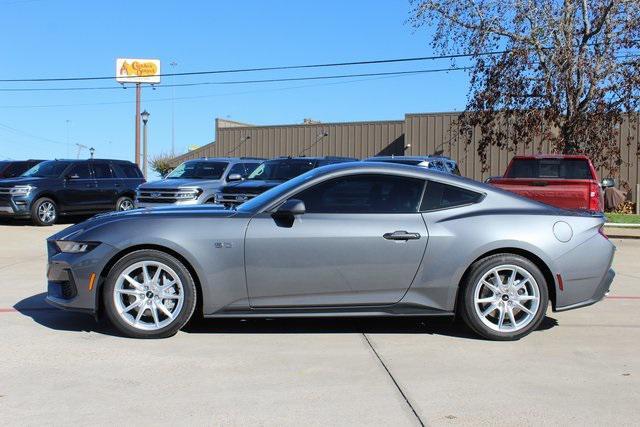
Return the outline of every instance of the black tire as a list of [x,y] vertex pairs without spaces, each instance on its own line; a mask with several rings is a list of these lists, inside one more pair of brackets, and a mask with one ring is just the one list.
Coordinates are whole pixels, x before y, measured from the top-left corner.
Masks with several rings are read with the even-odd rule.
[[[479,260],[472,265],[461,286],[458,304],[458,312],[466,324],[479,335],[490,340],[504,341],[517,340],[527,335],[538,328],[546,314],[549,301],[547,283],[540,269],[531,260],[519,255],[506,253],[493,255]],[[495,330],[483,322],[481,313],[477,312],[474,302],[474,294],[481,279],[495,267],[510,265],[519,267],[527,272],[533,277],[539,293],[539,301],[536,309],[528,324],[517,330],[511,331],[501,331]],[[518,304],[504,295],[497,297],[497,304],[504,304],[505,309],[507,304]],[[494,312],[488,312],[492,316],[499,317],[500,308],[496,308]],[[521,311],[514,306],[518,312],[516,316],[521,315],[526,317],[527,313]],[[480,310],[491,308],[490,303],[481,306]],[[529,303],[527,308],[531,308],[533,303]],[[525,307],[528,303],[524,302]],[[515,323],[517,326],[518,318]]]
[[116,211],[124,211],[132,209],[135,207],[133,199],[127,196],[121,196],[117,201],[115,207],[116,205]]
[[[42,197],[33,202],[30,211],[31,215],[31,219],[34,225],[41,226],[50,226],[54,224],[58,218],[58,208],[56,203],[51,199],[46,197]],[[52,213],[48,215],[43,214],[45,210]]]
[[[156,250],[144,249],[127,254],[123,257],[113,266],[109,272],[102,290],[102,296],[106,315],[109,321],[123,334],[128,337],[150,339],[171,337],[177,333],[192,317],[197,301],[197,295],[195,283],[189,271],[182,262],[167,253]],[[118,312],[114,295],[114,290],[119,276],[129,267],[142,261],[160,262],[171,268],[178,276],[182,285],[184,296],[182,308],[176,317],[167,325],[159,329],[151,330],[142,330],[126,322]]]

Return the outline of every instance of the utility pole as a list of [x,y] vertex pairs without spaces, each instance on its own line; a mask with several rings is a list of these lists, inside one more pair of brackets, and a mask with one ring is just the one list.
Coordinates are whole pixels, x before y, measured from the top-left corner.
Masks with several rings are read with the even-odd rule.
[[140,83],[136,83],[136,100],[135,123],[135,162],[140,168],[140,114],[141,92],[141,87]]
[[[171,156],[175,158],[175,86],[176,85],[172,86],[171,109]],[[173,60],[170,64],[172,71],[179,64]],[[174,82],[174,78],[172,76],[172,82]]]
[[70,121],[68,118],[66,121],[65,119],[66,127],[66,136],[67,154],[67,158],[70,158],[70,150],[69,131],[69,127]]

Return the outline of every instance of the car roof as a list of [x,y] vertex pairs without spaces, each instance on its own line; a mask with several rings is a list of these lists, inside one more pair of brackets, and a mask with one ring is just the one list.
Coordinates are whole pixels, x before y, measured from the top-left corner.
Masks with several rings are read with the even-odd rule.
[[234,161],[238,162],[243,161],[264,161],[264,158],[252,157],[201,157],[203,158],[198,158],[186,160],[185,162],[196,161],[202,161],[206,162],[211,161],[211,162],[220,161],[234,162]]
[[358,159],[350,157],[336,156],[282,156],[274,158],[268,160],[270,161],[279,160],[338,160],[353,161],[357,161]]
[[423,161],[438,160],[455,161],[448,157],[444,156],[428,155],[423,156],[375,156],[362,160],[365,161],[374,161],[397,160],[410,160]]
[[575,155],[553,154],[538,154],[534,155],[517,155],[513,157],[513,159],[524,160],[531,160],[536,159],[534,160],[555,159],[568,159],[585,160],[589,160],[589,157],[584,155]]

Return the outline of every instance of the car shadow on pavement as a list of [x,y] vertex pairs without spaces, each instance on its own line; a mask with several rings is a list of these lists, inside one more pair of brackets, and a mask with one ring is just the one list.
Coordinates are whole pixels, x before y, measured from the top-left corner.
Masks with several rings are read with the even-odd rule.
[[[462,322],[451,317],[350,317],[340,318],[322,317],[320,318],[285,318],[211,319],[195,318],[183,328],[183,332],[194,334],[332,334],[355,333],[378,334],[416,334],[439,335],[468,339],[481,339],[465,326]],[[81,332],[94,332],[107,335],[120,336],[117,330],[103,321],[96,321],[91,315],[66,311],[52,307],[45,302],[46,293],[41,293],[24,299],[14,305],[14,309],[26,316],[30,317],[37,323],[50,329]],[[558,325],[557,319],[546,316],[537,330],[547,330]]]
[[46,293],[40,293],[24,299],[15,304],[13,308],[21,314],[31,318],[37,323],[50,329],[57,330],[77,332],[94,332],[106,335],[120,336],[117,330],[103,321],[97,321],[93,316],[89,314],[67,311],[56,308],[45,302]]

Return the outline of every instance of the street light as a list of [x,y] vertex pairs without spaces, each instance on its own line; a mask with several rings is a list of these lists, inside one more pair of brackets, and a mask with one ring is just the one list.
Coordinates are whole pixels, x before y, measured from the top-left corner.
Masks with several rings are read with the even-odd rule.
[[148,159],[147,152],[147,123],[149,119],[150,114],[145,110],[140,114],[143,122],[143,172],[145,179],[147,176],[147,157]]

